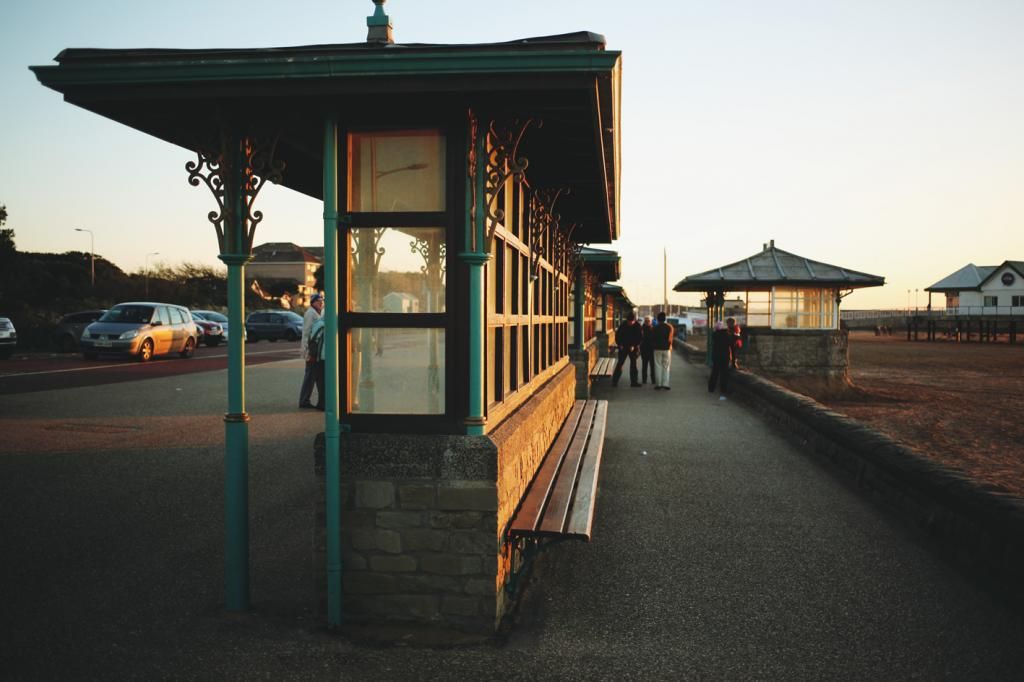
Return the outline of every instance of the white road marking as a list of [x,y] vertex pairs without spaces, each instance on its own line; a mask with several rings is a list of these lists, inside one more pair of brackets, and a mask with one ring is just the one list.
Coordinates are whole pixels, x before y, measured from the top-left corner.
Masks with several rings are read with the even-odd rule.
[[[120,367],[141,367],[168,362],[176,362],[180,360],[179,358],[169,358],[160,360],[152,360],[146,363],[138,363],[124,362],[117,364],[113,364],[54,370],[5,374],[0,375],[0,380],[7,378],[44,375],[75,372],[89,371]],[[252,356],[287,353],[295,351],[292,349],[286,349],[277,351],[247,352],[246,356]],[[198,359],[208,359],[225,358],[229,356],[225,355],[213,355],[209,356],[205,355]]]

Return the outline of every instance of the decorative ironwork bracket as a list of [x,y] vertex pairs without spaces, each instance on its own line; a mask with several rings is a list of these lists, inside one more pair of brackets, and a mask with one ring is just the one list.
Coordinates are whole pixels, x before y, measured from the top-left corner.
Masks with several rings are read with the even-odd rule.
[[505,125],[493,120],[489,123],[486,141],[485,210],[486,208],[484,242],[485,252],[489,253],[497,226],[504,223],[506,210],[498,205],[507,181],[511,178],[516,185],[524,182],[529,159],[519,156],[518,147],[527,129],[533,121],[532,117],[524,122],[514,120]]
[[553,189],[548,188],[535,191],[531,197],[530,207],[529,238],[531,276],[535,281],[540,275],[540,260],[542,256],[552,258],[550,251],[554,251],[554,242],[552,238],[559,230],[560,216],[553,211],[558,200],[563,193],[569,194],[569,190],[563,188]]
[[197,160],[185,163],[189,185],[198,186],[202,183],[210,190],[218,204],[218,210],[209,212],[207,218],[215,226],[221,255],[250,255],[256,227],[264,217],[262,212],[252,208],[261,189],[268,181],[277,184],[282,180],[285,162],[275,158],[278,136],[250,132],[243,135],[222,124],[218,141],[198,145]]

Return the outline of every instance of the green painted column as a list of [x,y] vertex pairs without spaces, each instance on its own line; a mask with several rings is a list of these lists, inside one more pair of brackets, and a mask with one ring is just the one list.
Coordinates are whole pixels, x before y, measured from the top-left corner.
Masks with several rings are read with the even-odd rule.
[[250,605],[248,490],[248,415],[245,411],[244,286],[244,266],[251,259],[250,255],[221,254],[219,258],[228,266],[228,313],[230,334],[228,345],[228,412],[225,416],[225,544],[226,606],[229,611],[247,611]]
[[324,278],[325,362],[325,463],[328,626],[334,628],[340,626],[342,619],[342,592],[340,468],[339,381],[339,346],[338,327],[340,306],[338,286],[338,166],[339,158],[338,121],[330,117],[325,123],[323,157]]
[[574,334],[577,348],[582,351],[585,347],[586,339],[584,339],[584,314],[586,293],[584,289],[584,284],[585,280],[582,266],[578,266],[576,275],[574,303]]
[[473,252],[463,252],[458,255],[468,265],[469,311],[468,366],[469,370],[468,401],[468,412],[465,421],[467,435],[482,435],[484,431],[484,328],[486,324],[484,306],[484,266],[490,258],[488,254]]
[[476,118],[470,113],[466,144],[468,164],[468,180],[465,204],[464,250],[458,257],[467,265],[468,305],[468,362],[467,415],[464,421],[467,435],[483,435],[486,421],[485,408],[485,340],[486,318],[485,303],[486,299],[484,267],[490,258],[486,240],[485,186],[486,157],[485,136],[477,134]]

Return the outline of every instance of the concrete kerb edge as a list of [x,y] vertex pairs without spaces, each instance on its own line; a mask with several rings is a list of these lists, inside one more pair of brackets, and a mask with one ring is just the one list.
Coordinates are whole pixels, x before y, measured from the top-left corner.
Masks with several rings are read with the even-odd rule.
[[[734,374],[734,396],[777,424],[788,438],[828,459],[830,464],[852,478],[857,488],[868,493],[925,533],[945,556],[985,581],[984,587],[1010,598],[1019,610],[1024,609],[1024,587],[1018,577],[1024,574],[1024,499],[988,490],[973,480],[930,459],[907,446],[808,397],[791,391],[752,373],[740,370]],[[689,344],[677,344],[679,352],[694,365],[703,363],[704,353]]]

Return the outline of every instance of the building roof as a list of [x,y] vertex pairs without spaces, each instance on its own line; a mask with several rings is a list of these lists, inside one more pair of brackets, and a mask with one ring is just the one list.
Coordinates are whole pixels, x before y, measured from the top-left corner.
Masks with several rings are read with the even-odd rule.
[[928,287],[924,291],[936,293],[954,293],[960,291],[978,291],[993,275],[1007,267],[1016,271],[1020,277],[1024,278],[1024,261],[1005,260],[1002,264],[994,266],[978,266],[970,263]]
[[261,244],[253,248],[253,263],[286,263],[305,262],[322,263],[322,247],[315,247],[320,251],[320,255],[314,254],[314,249],[302,247],[290,242],[273,242]]
[[764,250],[745,259],[707,271],[688,276],[675,285],[674,291],[737,291],[766,290],[779,285],[793,286],[834,287],[850,289],[884,285],[884,277],[864,273],[810,259],[776,248],[773,240],[763,246]]
[[580,251],[580,257],[585,267],[593,271],[601,282],[616,281],[621,276],[620,267],[621,260],[618,252],[583,246]]
[[608,243],[619,235],[620,101],[621,53],[605,49],[603,36],[586,31],[495,43],[473,44],[392,44],[362,43],[243,49],[64,49],[55,59],[58,64],[30,67],[42,84],[63,94],[66,101],[194,152],[216,136],[219,123],[228,119],[277,135],[277,159],[287,162],[281,184],[318,199],[323,197],[322,159],[325,115],[336,111],[348,125],[419,125],[466,115],[466,110],[493,111],[510,120],[534,121],[518,147],[519,156],[529,161],[528,177],[533,186],[571,189],[558,205],[565,224],[578,224],[574,237],[582,243]]

